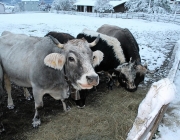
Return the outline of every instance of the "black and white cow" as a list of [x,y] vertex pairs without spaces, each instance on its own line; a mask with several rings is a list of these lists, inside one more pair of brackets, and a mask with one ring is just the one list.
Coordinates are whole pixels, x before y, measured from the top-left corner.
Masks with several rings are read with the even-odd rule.
[[[44,94],[48,93],[54,98],[62,101],[64,110],[67,110],[65,104],[63,100],[69,97],[69,86],[68,81],[77,90],[86,89],[90,89],[94,86],[98,85],[99,81],[99,78],[97,74],[94,70],[93,65],[99,64],[93,61],[93,57],[99,57],[103,55],[96,55],[98,54],[102,54],[100,51],[92,52],[89,47],[97,44],[98,38],[91,43],[89,43],[85,40],[81,39],[75,39],[71,40],[64,44],[59,43],[56,39],[51,36],[45,37],[37,37],[29,36],[22,34],[16,34],[9,32],[5,31],[0,38],[0,89],[1,91],[3,86],[2,84],[3,76],[4,78],[4,84],[9,96],[11,93],[11,87],[10,80],[14,83],[19,86],[26,87],[32,87],[35,104],[35,114],[33,120],[33,127],[38,127],[41,123],[38,109],[43,106],[43,102],[42,98]],[[1,96],[4,93],[0,93]]]
[[[104,71],[108,71],[111,73],[113,72],[117,74],[118,78],[118,80],[121,86],[125,87],[125,89],[131,92],[132,92],[136,91],[138,86],[140,82],[142,82],[147,71],[147,70],[146,66],[142,66],[141,63],[141,59],[139,53],[139,48],[137,43],[130,31],[128,29],[124,29],[118,30],[118,28],[116,25],[113,29],[113,26],[104,25],[98,29],[98,32],[93,31],[85,29],[81,33],[77,35],[77,38],[81,38],[83,37],[88,41],[90,41],[97,37],[100,32],[102,32],[100,35],[100,39],[98,43],[93,47],[90,49],[93,51],[97,50],[101,50],[104,54],[104,56],[103,60],[99,65],[95,67],[95,71],[98,72],[103,70]],[[116,33],[117,34],[113,35],[110,29],[108,29],[112,27],[112,30],[117,31]],[[119,35],[116,37],[115,35]],[[107,35],[104,34],[106,33]]]
[[124,86],[128,91],[132,91],[132,92],[137,90],[139,84],[143,81],[144,81],[145,74],[147,73],[147,65],[144,65],[144,67],[141,63],[141,58],[139,52],[139,47],[136,40],[135,39],[131,32],[126,28],[121,28],[117,26],[105,24],[98,28],[97,32],[100,33],[116,38],[120,43],[120,45],[118,46],[122,48],[125,59],[126,62],[122,64],[122,63],[115,69],[119,72],[118,74],[118,78],[121,85],[122,86]]

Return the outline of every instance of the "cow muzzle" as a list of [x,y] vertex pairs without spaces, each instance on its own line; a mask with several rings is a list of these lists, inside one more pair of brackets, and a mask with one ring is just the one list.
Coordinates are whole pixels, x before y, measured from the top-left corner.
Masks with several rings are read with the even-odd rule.
[[126,88],[130,91],[136,89],[136,87],[134,83],[135,82],[127,82],[126,84]]
[[90,73],[92,74],[88,73],[90,74],[84,74],[77,82],[81,90],[82,89],[90,89],[94,86],[97,86],[99,83],[99,76],[95,73]]
[[96,86],[98,85],[99,81],[99,76],[86,76],[87,81],[89,85]]

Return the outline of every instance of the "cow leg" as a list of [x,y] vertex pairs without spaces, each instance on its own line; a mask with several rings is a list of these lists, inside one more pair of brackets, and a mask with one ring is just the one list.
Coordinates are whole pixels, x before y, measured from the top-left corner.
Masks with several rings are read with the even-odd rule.
[[0,134],[5,131],[3,124],[0,122]]
[[9,78],[6,73],[5,75],[4,73],[4,78],[5,88],[7,92],[8,96],[8,106],[6,106],[10,109],[14,109],[14,104],[12,99],[11,90],[11,83]]
[[85,103],[88,90],[83,90],[79,91],[80,93],[80,99],[79,100],[75,100],[76,104],[76,106],[80,109],[85,108]]
[[71,109],[70,106],[67,105],[66,100],[62,99],[61,98],[62,105],[63,103],[63,108],[65,112],[69,111]]
[[23,88],[24,93],[24,97],[25,96],[27,100],[31,100],[32,98],[32,97],[29,92],[27,88]]
[[33,94],[35,102],[35,114],[33,119],[33,123],[32,124],[34,128],[36,128],[41,124],[40,115],[40,110],[39,109],[43,107],[43,103],[42,98],[43,100],[43,95],[45,94],[42,90],[38,90],[33,88]]

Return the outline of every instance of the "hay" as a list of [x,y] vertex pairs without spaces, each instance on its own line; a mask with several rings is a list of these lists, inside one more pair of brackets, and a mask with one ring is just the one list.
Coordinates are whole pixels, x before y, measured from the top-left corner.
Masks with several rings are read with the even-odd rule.
[[134,93],[130,93],[121,88],[117,88],[112,91],[108,92],[99,92],[101,93],[94,92],[89,94],[87,101],[85,109],[77,109],[72,102],[72,110],[67,113],[60,112],[55,116],[51,116],[49,122],[45,123],[43,122],[42,124],[36,132],[29,131],[24,134],[28,140],[59,140],[117,140],[123,140],[127,138],[127,134],[132,126],[134,120],[137,114],[137,111],[139,104],[145,96],[146,89],[139,89]]

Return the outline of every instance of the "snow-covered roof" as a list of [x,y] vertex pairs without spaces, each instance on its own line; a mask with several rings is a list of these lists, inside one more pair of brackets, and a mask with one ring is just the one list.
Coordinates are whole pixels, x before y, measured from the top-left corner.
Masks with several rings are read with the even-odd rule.
[[114,7],[124,3],[130,0],[122,0],[120,1],[109,1],[109,4],[113,6]]
[[9,5],[5,5],[5,8],[14,8],[16,6]]
[[[74,5],[85,6],[95,6],[96,0],[79,0],[75,3],[74,4]],[[121,0],[119,1],[109,1],[109,4],[113,6],[114,7],[124,3],[130,0]]]
[[75,5],[85,6],[83,5],[87,6],[95,6],[95,4],[96,0],[79,0],[75,3],[73,4]]
[[40,1],[38,0],[20,0],[23,1]]

